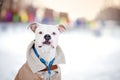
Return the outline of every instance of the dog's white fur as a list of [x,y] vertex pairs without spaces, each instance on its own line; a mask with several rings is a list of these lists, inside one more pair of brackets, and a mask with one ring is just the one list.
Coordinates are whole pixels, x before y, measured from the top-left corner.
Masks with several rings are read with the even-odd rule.
[[[45,25],[41,24],[43,25],[37,23],[36,27],[37,25],[35,32],[35,47],[43,58],[48,62],[50,62],[50,60],[51,60],[55,57],[56,49],[58,42],[58,38],[60,34],[60,30],[59,32],[58,28],[60,26],[56,25],[58,26],[54,25]],[[50,43],[50,45],[43,44],[44,40],[45,41],[44,37],[47,33],[48,34],[51,36]],[[40,45],[41,47],[42,48],[39,47]],[[41,31],[41,35],[40,33]]]
[[[50,25],[40,24],[36,22],[32,23],[29,26],[31,30],[35,33],[35,41],[34,41],[29,45],[27,53],[27,61],[22,67],[18,73],[15,80],[22,80],[29,79],[27,76],[33,76],[36,74],[39,75],[40,79],[37,80],[42,80],[41,73],[36,72],[46,67],[41,63],[40,62],[38,58],[36,56],[31,48],[33,45],[34,43],[35,45],[35,47],[41,57],[45,59],[48,63],[55,57],[56,58],[55,61],[55,65],[57,65],[61,63],[65,63],[64,56],[62,53],[61,49],[58,46],[58,40],[60,33],[64,31],[65,29],[66,28],[62,25]],[[44,44],[45,40],[46,41],[44,37],[45,37],[46,33],[48,35],[50,35],[51,39],[49,40],[49,44]],[[59,68],[55,70],[59,72],[58,76],[60,77],[60,68],[58,67]],[[57,76],[54,80],[61,80],[59,79],[61,78],[57,79]],[[42,72],[42,73],[46,73],[47,72]],[[26,74],[26,76],[25,75],[23,74],[27,73]],[[29,80],[33,80],[32,78]],[[32,75],[30,74],[34,74],[34,75]],[[46,76],[46,74],[43,75]],[[22,74],[22,79],[21,77]]]

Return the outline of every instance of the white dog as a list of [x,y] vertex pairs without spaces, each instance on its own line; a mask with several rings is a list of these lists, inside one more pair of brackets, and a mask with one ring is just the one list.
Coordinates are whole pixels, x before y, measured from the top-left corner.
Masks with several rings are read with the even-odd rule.
[[29,26],[31,29],[35,34],[35,40],[31,42],[29,46],[28,45],[27,55],[27,59],[26,63],[22,66],[17,75],[15,79],[16,80],[61,80],[61,72],[59,67],[58,64],[62,64],[65,63],[65,59],[63,53],[61,49],[58,45],[58,38],[61,32],[63,32],[65,29],[66,28],[62,25],[48,25],[42,24],[35,22],[29,25]]

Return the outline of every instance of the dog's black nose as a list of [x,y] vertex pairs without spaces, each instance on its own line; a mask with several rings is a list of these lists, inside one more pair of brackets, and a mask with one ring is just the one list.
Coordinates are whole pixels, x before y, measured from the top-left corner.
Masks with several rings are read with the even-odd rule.
[[45,40],[48,41],[52,38],[51,37],[49,34],[46,34],[44,37]]

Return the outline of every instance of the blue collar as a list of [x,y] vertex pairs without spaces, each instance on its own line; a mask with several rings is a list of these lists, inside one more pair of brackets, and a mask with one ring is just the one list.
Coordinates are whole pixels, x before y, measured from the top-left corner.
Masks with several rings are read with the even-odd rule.
[[48,71],[49,74],[51,74],[51,69],[50,69],[53,64],[55,60],[55,58],[54,58],[48,63],[39,55],[34,45],[32,46],[34,47],[32,47],[35,54],[39,59],[46,67]]

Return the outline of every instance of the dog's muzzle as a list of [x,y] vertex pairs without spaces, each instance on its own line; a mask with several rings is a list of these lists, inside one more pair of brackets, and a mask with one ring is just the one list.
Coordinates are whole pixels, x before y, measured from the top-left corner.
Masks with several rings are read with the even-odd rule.
[[51,36],[48,34],[47,33],[44,37],[45,41],[44,40],[43,44],[50,45],[52,43],[50,42]]

